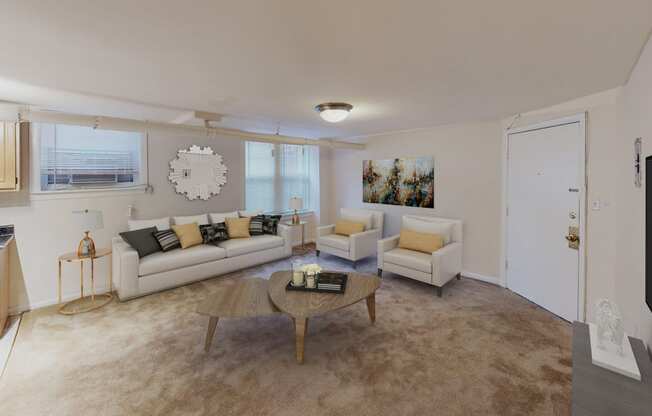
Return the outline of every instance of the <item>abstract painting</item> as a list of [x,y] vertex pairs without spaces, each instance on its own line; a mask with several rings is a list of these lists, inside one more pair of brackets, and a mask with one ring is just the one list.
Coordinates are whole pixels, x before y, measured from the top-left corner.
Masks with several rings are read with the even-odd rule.
[[382,160],[363,160],[363,202],[429,208],[434,208],[434,162],[432,157],[422,157],[418,158],[401,158]]

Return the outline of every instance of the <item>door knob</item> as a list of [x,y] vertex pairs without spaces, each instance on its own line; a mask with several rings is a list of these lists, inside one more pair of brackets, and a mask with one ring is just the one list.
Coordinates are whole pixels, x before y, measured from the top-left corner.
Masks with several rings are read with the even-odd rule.
[[568,233],[565,237],[565,238],[568,242],[568,244],[569,248],[577,250],[579,249],[579,244],[580,240],[579,235],[579,227],[573,226],[569,226]]

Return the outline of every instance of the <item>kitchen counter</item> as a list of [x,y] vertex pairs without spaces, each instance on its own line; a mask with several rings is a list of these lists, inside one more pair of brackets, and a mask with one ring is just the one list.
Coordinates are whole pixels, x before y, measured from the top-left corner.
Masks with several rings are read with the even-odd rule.
[[2,225],[4,226],[0,226],[0,250],[1,250],[8,246],[14,238],[14,226],[12,225]]
[[2,333],[8,316],[9,300],[9,257],[7,248],[14,238],[14,225],[2,225],[0,228],[0,336]]

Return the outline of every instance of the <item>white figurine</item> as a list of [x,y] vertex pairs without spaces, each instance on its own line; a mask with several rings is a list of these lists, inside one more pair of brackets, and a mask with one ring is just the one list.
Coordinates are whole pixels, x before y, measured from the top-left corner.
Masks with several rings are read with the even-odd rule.
[[623,354],[624,328],[622,317],[616,304],[606,299],[601,299],[596,302],[596,311],[597,333],[599,342],[598,347],[606,351],[614,349],[622,356]]

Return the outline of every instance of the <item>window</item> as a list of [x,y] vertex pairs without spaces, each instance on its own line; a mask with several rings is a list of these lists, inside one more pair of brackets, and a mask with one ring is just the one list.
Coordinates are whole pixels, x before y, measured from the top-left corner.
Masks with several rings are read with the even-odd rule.
[[260,143],[259,142],[246,142],[246,210],[262,209],[266,212],[284,212],[289,210],[289,198],[294,197],[302,197],[304,209],[317,211],[319,207],[319,151],[318,146]]
[[140,185],[145,182],[143,156],[144,134],[137,132],[130,132],[95,129],[91,127],[61,124],[36,123],[35,134],[39,144],[39,177],[41,191],[57,191],[87,189],[123,188]]

